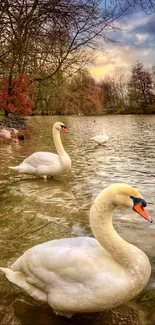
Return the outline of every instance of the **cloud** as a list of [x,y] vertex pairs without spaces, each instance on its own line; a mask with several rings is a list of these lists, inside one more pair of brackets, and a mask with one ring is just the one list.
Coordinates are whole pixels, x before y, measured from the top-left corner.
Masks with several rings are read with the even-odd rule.
[[123,30],[123,31],[127,31],[130,32],[134,30],[140,26],[143,25],[147,24],[150,19],[150,16],[144,15],[144,13],[143,13],[139,12],[141,13],[131,14],[130,14],[126,16],[122,16],[115,24],[115,26]]
[[137,62],[135,61],[140,61],[146,68],[152,66],[155,62],[155,13],[151,16],[146,15],[144,12],[138,12],[135,14],[131,14],[125,17],[121,17],[115,24],[116,27],[121,28],[121,30],[117,30],[107,35],[116,41],[119,41],[119,44],[115,43],[109,43],[105,45],[105,50],[109,53],[107,57],[99,50],[98,55],[94,65],[90,67],[90,72],[92,76],[98,80],[102,79],[106,76],[113,76],[116,72],[119,67],[125,67],[127,72],[131,71],[131,67]]
[[147,33],[151,35],[154,35],[155,37],[155,16],[154,14],[152,18],[152,16],[148,18],[151,18],[147,20],[146,23],[141,23],[135,28],[134,29],[135,32],[142,33]]
[[146,33],[142,34],[136,33],[138,34],[135,34],[136,37],[139,42],[143,42],[147,40],[149,38],[149,34]]
[[122,67],[125,68],[126,74],[130,74],[132,66],[137,62],[135,61],[139,61],[144,64],[145,67],[151,67],[155,62],[154,60],[155,56],[155,48],[153,49],[145,47],[144,47],[142,51],[141,48],[129,46],[130,45],[119,46],[121,45],[115,45],[111,46],[111,52],[109,52],[108,59],[102,52],[98,52],[98,56],[94,65],[95,66],[91,66],[89,70],[91,74],[95,79],[99,81],[105,78],[105,76],[112,76],[116,74],[117,69]]

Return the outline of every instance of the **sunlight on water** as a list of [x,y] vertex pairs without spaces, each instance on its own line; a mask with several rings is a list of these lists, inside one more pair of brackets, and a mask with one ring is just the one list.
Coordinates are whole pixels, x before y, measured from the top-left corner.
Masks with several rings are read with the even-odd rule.
[[[1,204],[0,215],[1,237],[0,241],[1,247],[0,265],[5,266],[10,264],[28,248],[34,245],[51,239],[74,236],[92,236],[89,224],[89,210],[96,195],[108,185],[118,182],[124,182],[137,187],[148,203],[148,213],[155,219],[155,149],[155,116],[114,116],[94,117],[86,117],[81,117],[37,117],[29,118],[29,125],[33,131],[30,138],[18,144],[6,145],[0,144],[0,182]],[[155,226],[149,224],[133,212],[128,210],[119,210],[115,212],[114,223],[115,227],[122,237],[142,249],[150,258],[152,265],[152,276],[149,283],[143,293],[136,298],[133,303],[136,309],[131,309],[125,306],[110,312],[106,312],[100,315],[90,315],[76,316],[72,321],[64,320],[60,317],[56,317],[47,306],[41,306],[18,289],[1,276],[1,298],[0,321],[5,316],[10,321],[9,315],[16,313],[17,317],[12,324],[20,324],[19,317],[23,324],[48,324],[61,325],[65,324],[120,325],[136,324],[143,325],[155,325],[155,286],[154,282],[155,272]],[[60,120],[66,124],[70,130],[69,134],[62,134],[62,139],[64,146],[72,161],[72,170],[68,173],[47,181],[26,175],[19,175],[7,168],[20,163],[26,157],[36,151],[50,151],[55,152],[52,136],[52,127],[53,123]],[[110,138],[106,145],[99,146],[92,142],[89,138],[102,133],[102,129]],[[21,307],[22,302],[14,302],[19,297],[30,302],[30,311],[24,311],[22,315],[19,310],[26,307]],[[140,323],[137,315],[140,310]],[[38,309],[41,316],[38,320]],[[24,317],[28,317],[26,323]]]

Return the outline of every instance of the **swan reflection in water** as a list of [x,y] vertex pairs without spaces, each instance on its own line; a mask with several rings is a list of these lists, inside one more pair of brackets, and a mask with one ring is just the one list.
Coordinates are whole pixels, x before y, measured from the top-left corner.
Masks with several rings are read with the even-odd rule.
[[67,184],[67,187],[65,182],[61,180],[55,179],[49,179],[48,182],[42,182],[42,180],[33,178],[31,179],[24,179],[20,180],[18,175],[16,182],[10,187],[10,191],[15,194],[16,192],[22,194],[26,197],[30,197],[34,200],[43,202],[44,203],[52,203],[52,202],[64,204],[71,203],[75,198],[75,197],[72,190],[72,186]]

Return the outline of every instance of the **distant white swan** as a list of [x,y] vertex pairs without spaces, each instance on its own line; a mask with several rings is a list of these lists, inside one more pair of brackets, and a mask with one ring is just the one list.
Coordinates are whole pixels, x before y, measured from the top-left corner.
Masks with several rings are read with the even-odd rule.
[[67,128],[64,124],[60,122],[56,122],[53,126],[53,138],[55,146],[56,149],[58,154],[56,154],[49,152],[37,152],[33,154],[27,158],[18,166],[12,167],[8,167],[15,170],[21,173],[34,175],[42,177],[45,179],[49,176],[55,176],[71,168],[71,160],[69,156],[64,149],[64,148],[61,141],[60,135],[60,131],[67,132],[69,132]]
[[75,313],[92,312],[99,312],[119,305],[131,299],[140,293],[148,282],[151,272],[151,268],[148,257],[139,249],[133,245],[128,243],[120,237],[113,227],[112,220],[113,210],[118,206],[120,206],[132,208],[148,221],[152,223],[152,220],[144,208],[146,203],[139,192],[131,186],[124,184],[113,184],[100,193],[95,200],[90,212],[90,225],[93,233],[96,239],[90,237],[66,238],[46,242],[33,247],[28,250],[9,268],[0,268],[6,275],[9,280],[23,289],[34,298],[48,303],[53,309],[55,313],[69,317]]
[[12,128],[9,130],[6,129],[2,126],[0,126],[0,141],[4,142],[8,142],[6,143],[13,141],[18,142],[17,137],[17,133],[18,131],[16,129]]
[[12,136],[11,138],[11,133],[7,130],[2,127],[0,127],[0,138],[6,140],[11,140]]
[[109,140],[109,137],[106,135],[96,135],[98,136],[91,137],[91,141],[92,140],[96,143],[101,145],[105,143]]

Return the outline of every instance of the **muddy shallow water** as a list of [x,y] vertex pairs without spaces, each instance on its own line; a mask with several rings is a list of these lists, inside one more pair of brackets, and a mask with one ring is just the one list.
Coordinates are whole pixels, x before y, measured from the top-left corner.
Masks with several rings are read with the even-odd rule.
[[[0,220],[1,234],[0,241],[1,247],[0,266],[8,266],[28,248],[36,244],[52,239],[74,236],[92,236],[89,224],[89,210],[94,199],[101,190],[112,183],[124,182],[137,187],[142,193],[148,204],[147,210],[154,220],[152,226],[131,210],[116,210],[114,216],[114,226],[123,238],[139,247],[149,256],[152,267],[152,275],[149,283],[142,293],[129,304],[121,306],[112,310],[99,314],[76,315],[70,320],[54,315],[49,307],[35,301],[14,285],[8,282],[2,274],[0,274],[0,324],[45,324],[64,325],[68,324],[83,325],[131,325],[151,325],[155,324],[155,201],[155,116],[121,116],[87,117],[35,117],[29,118],[29,126],[31,130],[31,137],[17,144],[0,145]],[[26,157],[36,151],[50,151],[55,152],[52,136],[52,126],[54,122],[59,120],[63,122],[70,128],[70,134],[62,134],[62,140],[66,150],[72,159],[72,169],[69,173],[62,175],[56,179],[49,179],[46,183],[43,179],[39,179],[26,175],[19,175],[7,168],[19,163]],[[91,136],[102,133],[103,129],[110,139],[105,146],[98,146],[90,141]]]

